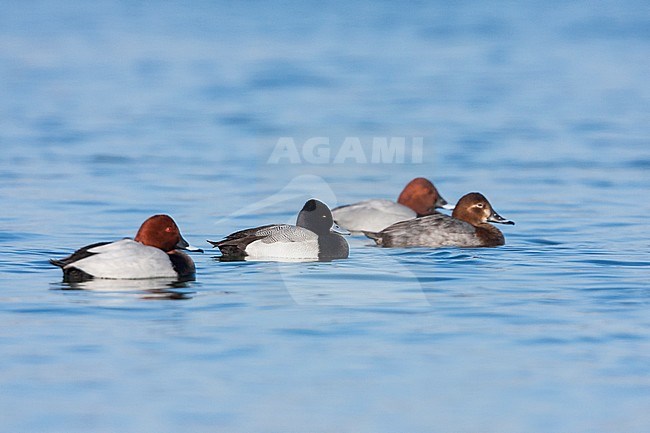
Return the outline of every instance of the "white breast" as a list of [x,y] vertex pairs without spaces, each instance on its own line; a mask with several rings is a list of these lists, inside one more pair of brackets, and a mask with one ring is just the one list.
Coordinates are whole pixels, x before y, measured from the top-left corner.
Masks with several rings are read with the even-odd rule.
[[338,225],[350,231],[355,232],[367,231],[370,232],[378,232],[391,225],[397,222],[414,218],[418,215],[411,209],[398,203],[383,199],[374,199],[365,201],[335,209],[332,211],[334,219]]
[[160,249],[144,245],[131,239],[124,239],[109,244],[96,247],[89,250],[93,255],[75,262],[67,266],[79,269],[97,278],[126,279],[157,278],[162,277],[176,277],[177,275],[167,254]]

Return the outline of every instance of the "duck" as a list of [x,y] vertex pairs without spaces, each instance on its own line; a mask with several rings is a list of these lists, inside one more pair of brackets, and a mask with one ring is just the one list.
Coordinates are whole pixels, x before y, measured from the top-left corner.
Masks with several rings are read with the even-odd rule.
[[458,201],[451,216],[440,214],[431,215],[396,223],[379,232],[364,232],[367,236],[375,241],[378,246],[385,247],[492,247],[505,245],[505,238],[502,232],[489,222],[496,223],[514,225],[513,221],[505,219],[496,212],[483,194],[477,192],[473,192],[465,195]]
[[452,210],[454,206],[449,204],[440,194],[431,181],[421,176],[410,181],[401,192],[396,202],[386,199],[372,199],[338,207],[332,210],[334,220],[339,226],[356,234],[366,231],[371,232],[378,232],[397,222],[438,213],[436,209],[440,208]]
[[96,278],[105,279],[188,278],[194,276],[196,271],[195,264],[189,256],[179,250],[202,252],[200,248],[191,246],[182,236],[176,223],[169,215],[159,214],[150,217],[143,222],[134,239],[126,238],[112,242],[100,242],[82,247],[66,258],[49,260],[51,264],[62,269],[65,282],[81,282]]
[[310,199],[304,205],[297,217],[296,225],[282,224],[272,224],[238,231],[227,236],[221,241],[207,241],[222,252],[221,260],[245,260],[249,259],[260,260],[297,260],[328,261],[349,258],[349,246],[342,234],[348,234],[334,223],[331,212],[327,205],[316,199]]

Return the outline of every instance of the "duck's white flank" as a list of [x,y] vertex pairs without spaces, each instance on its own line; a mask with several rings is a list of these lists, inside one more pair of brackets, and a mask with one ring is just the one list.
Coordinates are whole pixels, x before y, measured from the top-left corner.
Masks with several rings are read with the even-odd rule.
[[318,240],[318,236],[314,233],[307,229],[300,227],[288,225],[277,225],[260,230],[255,234],[258,236],[265,236],[264,238],[253,242],[246,247],[246,252],[250,258],[275,258],[298,259],[318,259],[319,251]]
[[363,231],[378,232],[391,225],[397,222],[415,218],[417,213],[408,207],[386,199],[371,199],[332,210],[333,217],[338,225],[350,231],[357,232]]
[[70,264],[65,267],[73,267],[81,270],[97,278],[126,279],[134,279],[168,277],[177,277],[168,254],[157,248],[144,245],[131,239],[124,239],[112,243],[96,247],[89,250],[93,255]]

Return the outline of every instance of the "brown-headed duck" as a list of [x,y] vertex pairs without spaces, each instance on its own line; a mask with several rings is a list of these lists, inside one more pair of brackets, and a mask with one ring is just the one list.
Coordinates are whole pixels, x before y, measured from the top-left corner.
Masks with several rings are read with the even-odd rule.
[[441,195],[430,180],[420,177],[414,179],[407,184],[399,196],[397,202],[385,199],[373,199],[338,207],[332,210],[333,218],[339,226],[352,232],[378,232],[397,222],[434,214],[437,208],[453,209],[453,205],[449,205]]
[[116,279],[141,279],[171,277],[189,277],[195,275],[195,265],[191,258],[178,249],[193,251],[203,251],[195,247],[190,246],[182,236],[178,227],[172,218],[167,215],[154,215],[146,220],[139,229],[134,239],[127,238],[113,242],[101,242],[86,246],[76,251],[71,255],[60,260],[49,260],[52,264],[62,268],[65,281],[85,281],[93,278]]
[[464,195],[457,203],[451,217],[443,214],[436,214],[406,221],[396,223],[379,232],[364,232],[367,236],[374,240],[381,247],[445,247],[449,246],[462,247],[493,247],[505,244],[505,239],[501,231],[488,222],[514,225],[514,222],[505,219],[495,212],[488,200],[480,193],[475,192]]

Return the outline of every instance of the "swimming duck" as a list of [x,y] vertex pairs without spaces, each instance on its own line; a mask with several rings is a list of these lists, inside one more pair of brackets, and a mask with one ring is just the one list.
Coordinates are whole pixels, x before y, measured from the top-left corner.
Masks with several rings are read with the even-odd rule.
[[339,226],[352,232],[361,232],[365,231],[378,232],[397,222],[437,213],[436,208],[453,209],[453,205],[449,205],[445,199],[441,197],[434,185],[429,180],[419,177],[409,182],[398,197],[397,203],[386,199],[373,199],[338,207],[332,210],[333,218]]
[[379,232],[363,232],[382,247],[443,247],[447,246],[466,247],[493,247],[505,244],[505,239],[501,231],[488,222],[514,225],[514,222],[501,217],[492,207],[488,200],[481,193],[473,192],[462,197],[456,205],[451,217],[443,214],[437,214],[409,220],[396,223]]
[[64,274],[64,280],[74,282],[83,281],[95,278],[116,279],[140,279],[170,277],[189,277],[195,275],[195,266],[190,256],[178,250],[198,251],[203,252],[198,248],[190,246],[182,236],[178,227],[172,218],[167,215],[155,215],[145,220],[139,229],[134,239],[127,238],[113,242],[100,242],[83,247],[67,257],[59,260],[51,259],[50,263],[61,268]]
[[349,247],[347,241],[338,233],[344,233],[333,221],[330,209],[323,203],[315,199],[310,199],[304,205],[297,218],[296,225],[280,224],[272,224],[244,230],[230,234],[222,241],[207,241],[222,252],[222,259],[229,260],[240,260],[248,257],[252,259],[289,260],[327,260],[347,258],[349,254]]

